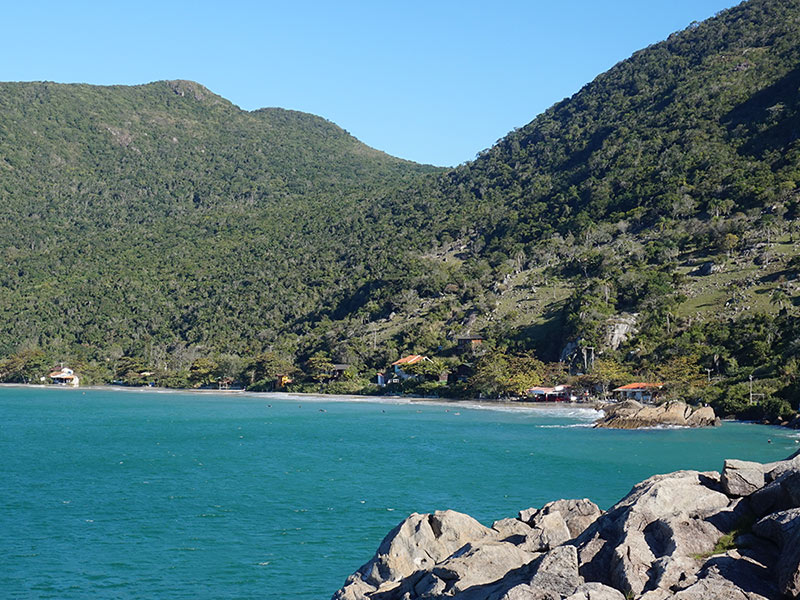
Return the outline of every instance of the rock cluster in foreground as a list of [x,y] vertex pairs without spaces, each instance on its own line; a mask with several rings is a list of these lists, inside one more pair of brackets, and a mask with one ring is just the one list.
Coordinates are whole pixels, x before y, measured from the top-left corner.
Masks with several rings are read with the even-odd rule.
[[334,600],[403,600],[426,599],[489,600],[663,600],[671,597],[681,600],[731,599],[740,600],[800,598],[800,452],[784,461],[768,464],[726,460],[722,473],[686,471],[654,476],[636,485],[628,495],[605,513],[588,500],[558,500],[538,509],[523,510],[516,519],[502,519],[488,528],[466,515],[451,511],[411,515],[387,535],[373,558],[347,579],[344,586],[333,595]]
[[714,426],[720,423],[712,407],[692,407],[682,402],[674,401],[658,405],[644,405],[633,400],[628,400],[618,403],[601,406],[606,415],[595,423],[595,427],[605,428],[632,429],[663,426],[700,427]]

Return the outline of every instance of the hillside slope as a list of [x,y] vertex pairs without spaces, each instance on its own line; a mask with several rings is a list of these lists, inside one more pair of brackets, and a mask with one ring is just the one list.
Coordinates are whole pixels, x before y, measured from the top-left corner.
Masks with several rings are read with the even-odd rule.
[[340,290],[357,287],[361,275],[353,267],[382,257],[367,244],[354,244],[351,237],[369,231],[392,238],[378,200],[390,189],[434,169],[395,159],[363,145],[330,122],[311,115],[275,108],[246,113],[194,82],[174,81],[130,87],[16,83],[0,84],[0,242],[5,266],[0,277],[0,352],[9,353],[23,346],[85,347],[137,354],[166,350],[173,344],[198,344],[210,349],[242,352],[270,342],[322,305],[331,304]]
[[[637,53],[464,165],[446,172],[401,161],[367,148],[336,127],[316,117],[275,109],[245,113],[192,82],[162,82],[133,88],[18,84],[0,85],[0,244],[7,267],[0,282],[0,354],[39,348],[101,368],[120,357],[137,360],[138,370],[187,371],[197,358],[251,360],[270,348],[279,359],[268,367],[251,367],[249,381],[301,366],[317,386],[331,361],[347,363],[364,377],[406,352],[451,355],[458,333],[482,333],[501,356],[530,352],[548,361],[561,359],[575,371],[589,371],[589,349],[606,369],[603,386],[630,377],[676,381],[682,394],[743,408],[743,385],[751,375],[763,381],[764,397],[792,400],[798,368],[795,319],[800,132],[800,0],[751,0]],[[449,393],[494,393],[502,388],[474,376],[470,384]],[[469,359],[472,373],[484,367]]]

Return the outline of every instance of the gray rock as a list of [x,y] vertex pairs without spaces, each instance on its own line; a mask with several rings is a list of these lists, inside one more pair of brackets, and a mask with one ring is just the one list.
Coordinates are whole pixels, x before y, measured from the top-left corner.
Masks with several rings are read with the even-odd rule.
[[644,406],[631,400],[616,404],[602,406],[605,416],[597,421],[594,426],[600,428],[637,429],[636,428],[665,426],[698,427],[713,426],[719,424],[712,408],[706,407],[695,409],[680,401],[672,401],[656,406],[648,405]]
[[527,584],[520,584],[505,592],[498,600],[561,600],[561,596],[554,592],[535,588]]
[[764,487],[766,483],[766,466],[760,463],[737,460],[725,460],[721,478],[721,482],[725,493],[731,496],[747,496]]
[[686,417],[686,425],[690,427],[705,427],[718,426],[721,424],[712,407],[706,406],[703,407],[696,408]]
[[766,475],[768,479],[776,472],[781,473],[766,486],[749,496],[748,500],[753,511],[757,517],[762,517],[770,513],[782,511],[800,506],[800,471],[785,469],[781,466]]
[[523,547],[530,552],[540,552],[549,550],[571,539],[572,535],[560,512],[553,512],[546,514],[541,510],[534,518],[531,527],[531,532],[527,537]]
[[530,525],[533,519],[538,513],[540,509],[534,508],[529,508],[519,512],[518,516],[518,520]]
[[414,590],[415,595],[420,598],[434,598],[443,595],[447,587],[445,582],[434,574],[429,572],[415,585]]
[[[447,510],[428,515],[413,514],[387,535],[373,559],[348,578],[344,587],[334,594],[334,600],[622,600],[624,592],[643,600],[762,600],[783,597],[800,598],[800,452],[788,459],[765,465],[742,461],[727,460],[722,474],[684,471],[653,477],[636,485],[629,494],[604,514],[588,500],[562,500],[521,512],[519,518],[496,521],[490,530],[466,515]],[[723,533],[732,531],[755,514],[758,519],[751,532],[736,536],[735,549],[705,559]]]
[[527,524],[519,519],[508,518],[493,522],[492,529],[496,531],[500,540],[518,544],[523,542],[527,536],[531,535],[532,531],[531,527]]
[[717,265],[712,261],[707,261],[700,266],[697,271],[699,275],[703,276],[707,276],[717,272],[721,270],[721,266]]
[[[415,574],[419,578],[436,565],[470,542],[496,538],[497,532],[484,526],[468,515],[449,510],[428,514],[412,514],[391,531],[382,542],[375,556],[347,580],[343,588],[333,597],[337,600],[350,600],[366,597],[365,594],[393,589],[403,580]],[[405,582],[405,586],[417,582]]]
[[765,567],[734,552],[711,559],[702,568],[695,583],[677,592],[671,597],[680,600],[773,600],[778,597],[777,589],[769,580],[769,572]]
[[682,471],[666,475],[655,476],[635,486],[629,495],[607,512],[575,540],[581,561],[580,573],[588,581],[597,581],[621,590],[629,590],[637,595],[656,586],[660,578],[673,579],[682,575],[685,568],[678,563],[670,570],[668,562],[662,561],[660,568],[655,564],[662,556],[675,559],[709,551],[723,533],[712,524],[711,517],[727,509],[730,501],[726,495],[716,489],[719,485],[718,474]]
[[765,468],[767,471],[767,481],[770,482],[775,480],[789,472],[800,472],[800,450],[783,461],[779,461],[772,463],[765,464]]
[[568,545],[558,547],[545,554],[531,565],[532,575],[528,583],[531,587],[554,592],[562,596],[572,595],[580,584],[585,583],[579,574],[577,548]]
[[576,589],[575,593],[565,598],[564,600],[625,600],[625,596],[620,591],[600,583],[593,582],[589,582],[581,585]]
[[781,555],[777,568],[777,578],[780,591],[784,594],[796,598],[800,598],[800,541],[796,537],[793,543],[786,547]]
[[363,581],[360,573],[355,573],[347,578],[344,586],[333,595],[332,600],[363,600],[368,597],[367,594],[374,592],[377,588]]
[[540,513],[549,514],[556,512],[561,515],[570,533],[570,539],[577,537],[602,515],[602,512],[596,504],[585,498],[584,499],[564,500],[560,500],[546,504],[542,509]]
[[532,561],[536,557],[509,543],[489,541],[477,544],[468,544],[450,557],[436,565],[433,569],[432,573],[446,583],[448,592],[456,593],[464,591],[472,587],[485,585],[499,580],[511,570],[516,569]]
[[768,515],[755,524],[753,528],[754,534],[774,542],[780,549],[779,557],[775,568],[778,586],[782,593],[796,597],[800,596],[800,507]]

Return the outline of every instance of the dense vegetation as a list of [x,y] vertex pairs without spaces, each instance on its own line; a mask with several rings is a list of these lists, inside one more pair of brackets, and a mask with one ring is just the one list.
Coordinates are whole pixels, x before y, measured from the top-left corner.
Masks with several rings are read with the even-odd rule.
[[[639,52],[465,164],[447,171],[407,163],[370,150],[324,119],[275,108],[246,113],[194,83],[180,82],[106,88],[41,83],[0,85],[0,245],[5,267],[0,278],[0,377],[24,381],[62,360],[78,366],[89,380],[201,385],[226,377],[259,389],[270,389],[277,375],[291,375],[296,389],[369,390],[375,371],[411,350],[437,357],[406,389],[439,394],[515,394],[531,385],[567,380],[597,391],[634,379],[664,379],[673,395],[711,402],[729,413],[781,420],[797,409],[797,226],[800,177],[800,0],[751,0]],[[480,356],[455,353],[455,336],[468,331],[488,337]],[[436,371],[452,372],[451,384],[439,383]],[[756,380],[756,404],[750,405],[750,376]],[[334,363],[347,363],[349,369],[332,376]]]

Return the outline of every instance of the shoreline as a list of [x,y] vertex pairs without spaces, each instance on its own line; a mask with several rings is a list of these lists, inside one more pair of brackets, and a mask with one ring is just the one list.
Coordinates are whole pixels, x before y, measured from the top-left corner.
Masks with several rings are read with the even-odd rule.
[[479,399],[432,398],[409,396],[391,396],[345,395],[299,392],[260,392],[237,389],[233,390],[195,389],[154,387],[143,386],[139,387],[129,386],[100,385],[82,386],[77,388],[48,384],[0,383],[0,388],[47,389],[76,392],[81,391],[107,391],[133,393],[145,393],[197,395],[204,396],[234,396],[258,398],[271,398],[288,401],[301,400],[312,402],[327,402],[363,403],[407,405],[411,404],[441,406],[453,405],[478,410],[518,410],[522,412],[545,409],[552,410],[581,410],[602,413],[594,403],[554,402],[547,403],[537,402]]
[[[491,410],[503,412],[565,411],[579,411],[593,414],[592,420],[587,422],[594,424],[605,415],[599,402],[589,403],[565,402],[534,402],[482,399],[429,398],[410,396],[390,396],[344,395],[301,392],[267,392],[249,391],[240,389],[228,390],[169,388],[162,387],[101,385],[81,386],[77,388],[49,384],[0,383],[0,389],[9,388],[54,390],[78,392],[95,391],[99,392],[150,393],[168,395],[233,396],[258,399],[270,398],[281,401],[293,401],[347,403],[360,403],[435,406],[456,406],[464,409],[479,410]],[[728,417],[719,419],[726,423],[738,423],[753,424],[797,431],[792,427]],[[630,431],[643,431],[673,429],[692,429],[689,427],[660,425],[627,430]]]

